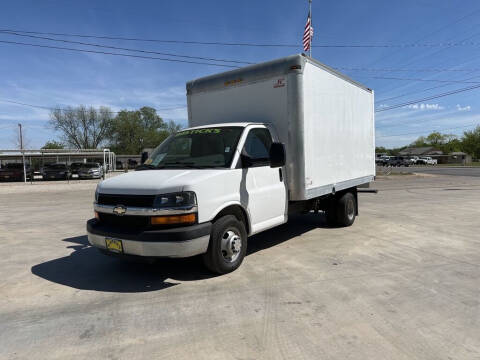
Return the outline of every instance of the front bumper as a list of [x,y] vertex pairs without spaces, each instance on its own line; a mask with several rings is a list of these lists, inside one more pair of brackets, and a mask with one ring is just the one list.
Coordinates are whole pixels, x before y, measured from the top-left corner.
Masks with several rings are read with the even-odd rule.
[[92,178],[100,178],[101,176],[101,174],[99,173],[79,173],[78,176],[80,178],[85,178],[83,179]]
[[106,238],[111,238],[122,240],[123,253],[127,255],[134,255],[148,257],[165,257],[180,258],[193,256],[207,252],[209,242],[211,227],[210,222],[189,226],[176,228],[135,232],[120,230],[109,225],[102,224],[95,219],[90,219],[87,223],[87,231],[89,243],[93,246],[106,251]]
[[67,179],[67,177],[68,175],[64,173],[65,174],[53,173],[44,173],[42,176],[42,177],[44,180],[55,179]]

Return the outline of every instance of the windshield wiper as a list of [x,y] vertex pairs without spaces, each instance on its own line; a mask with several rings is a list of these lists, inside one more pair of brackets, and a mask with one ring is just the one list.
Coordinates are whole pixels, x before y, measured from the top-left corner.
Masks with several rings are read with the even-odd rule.
[[137,170],[144,170],[154,169],[158,168],[153,165],[149,164],[142,164],[138,166],[134,169]]
[[182,162],[176,161],[178,162],[168,162],[164,164],[164,166],[173,165],[181,167],[190,168],[194,168],[198,169],[205,168],[205,166],[197,165],[196,166],[194,162]]

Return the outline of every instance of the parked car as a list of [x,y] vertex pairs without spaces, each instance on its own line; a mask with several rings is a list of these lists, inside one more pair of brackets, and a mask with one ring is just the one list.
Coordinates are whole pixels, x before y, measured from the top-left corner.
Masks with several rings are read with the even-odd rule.
[[412,165],[418,165],[419,163],[420,158],[417,156],[413,156],[408,160],[411,166]]
[[137,167],[138,163],[136,160],[132,159],[128,159],[127,164],[129,169],[135,169],[133,168]]
[[85,164],[82,162],[74,162],[70,164],[71,179],[72,178],[78,178],[79,176],[79,172],[80,168]]
[[432,157],[423,157],[419,158],[421,159],[423,164],[428,165],[437,165],[437,159],[433,159]]
[[404,166],[408,167],[410,164],[408,160],[401,156],[392,156],[388,161],[388,165],[391,166]]
[[[7,181],[11,180],[16,181],[24,181],[24,170],[23,163],[8,163],[3,166],[0,170],[0,180],[3,180]],[[28,164],[26,164],[25,167],[27,178],[27,180],[30,180],[32,175],[32,170]]]
[[382,166],[387,166],[389,162],[389,160],[393,157],[391,156],[385,155],[376,159],[376,164]]
[[82,164],[82,166],[78,172],[79,178],[83,179],[87,179],[100,178],[103,176],[103,168],[101,164],[99,163],[84,163],[86,164]]
[[71,175],[71,174],[70,170],[66,164],[62,163],[54,163],[44,166],[43,169],[42,174],[43,180],[67,179],[69,179]]

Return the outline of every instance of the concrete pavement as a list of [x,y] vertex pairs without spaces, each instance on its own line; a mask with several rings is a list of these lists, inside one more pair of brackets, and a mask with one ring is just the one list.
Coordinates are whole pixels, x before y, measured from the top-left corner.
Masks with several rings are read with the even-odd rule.
[[360,194],[360,216],[351,228],[327,228],[321,215],[297,216],[286,225],[250,238],[247,257],[240,269],[228,275],[215,277],[205,271],[197,259],[162,261],[153,265],[124,262],[105,256],[88,246],[85,234],[85,222],[92,214],[94,183],[56,185],[27,191],[21,187],[0,187],[0,342],[0,359],[206,359],[480,359],[480,239],[478,235],[478,220],[480,216],[480,178],[456,176],[421,177],[406,175],[379,179],[373,187],[380,189],[379,194]]
[[392,168],[393,173],[398,172],[423,173],[441,175],[461,176],[480,177],[480,167],[443,167],[440,165],[436,166],[422,166],[400,167]]

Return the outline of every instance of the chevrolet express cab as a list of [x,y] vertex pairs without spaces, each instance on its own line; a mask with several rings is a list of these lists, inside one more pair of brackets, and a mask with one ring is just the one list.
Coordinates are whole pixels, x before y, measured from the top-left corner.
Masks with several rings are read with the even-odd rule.
[[89,244],[108,254],[135,255],[145,257],[185,257],[202,255],[205,265],[212,271],[221,274],[236,270],[245,257],[248,237],[287,222],[290,214],[323,211],[330,225],[351,226],[358,212],[357,186],[373,181],[375,174],[373,91],[309,57],[296,55],[187,82],[189,127],[170,136],[150,154],[148,160],[135,171],[102,181],[96,189],[94,207],[95,217],[87,222]]

